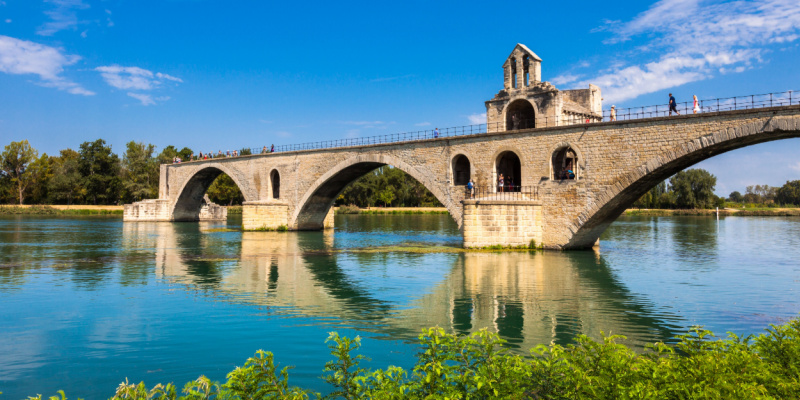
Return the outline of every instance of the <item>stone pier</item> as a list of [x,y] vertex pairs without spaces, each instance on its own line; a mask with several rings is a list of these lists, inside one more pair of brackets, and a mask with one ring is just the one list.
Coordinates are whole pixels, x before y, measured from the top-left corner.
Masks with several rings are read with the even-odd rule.
[[542,205],[540,201],[512,200],[463,200],[463,220],[462,227],[465,248],[479,248],[497,245],[513,247],[533,245],[537,247],[542,245]]

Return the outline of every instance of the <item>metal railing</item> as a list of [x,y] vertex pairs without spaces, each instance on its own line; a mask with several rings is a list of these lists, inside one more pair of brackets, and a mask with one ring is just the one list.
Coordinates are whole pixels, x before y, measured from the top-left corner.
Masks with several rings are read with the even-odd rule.
[[[793,105],[800,105],[800,96],[792,94],[796,91],[781,92],[721,98],[709,99],[698,99],[698,113],[704,113],[751,109]],[[639,119],[671,116],[672,113],[668,104],[616,109],[616,121]],[[679,115],[688,115],[694,113],[694,100],[675,103]],[[603,121],[611,121],[611,111],[606,109],[603,113]]]
[[[524,119],[513,121],[502,121],[489,124],[477,124],[429,130],[423,130],[358,138],[341,139],[293,144],[250,148],[252,155],[296,151],[362,146],[464,136],[500,132],[509,132],[519,129],[525,129],[575,125],[587,125],[595,123],[611,121],[611,110],[603,110],[602,116],[576,114],[551,117],[538,117],[534,119]],[[800,96],[793,94],[794,90],[763,94],[698,100],[699,112],[703,113],[761,108],[792,105],[800,105]],[[620,121],[669,116],[671,115],[668,104],[616,109],[615,120]],[[676,103],[680,114],[685,115],[693,112],[693,101]],[[505,127],[507,123],[512,125],[510,130]]]
[[475,187],[471,189],[465,187],[465,200],[504,200],[527,201],[538,200],[538,186],[529,186],[507,185],[506,186],[484,187]]

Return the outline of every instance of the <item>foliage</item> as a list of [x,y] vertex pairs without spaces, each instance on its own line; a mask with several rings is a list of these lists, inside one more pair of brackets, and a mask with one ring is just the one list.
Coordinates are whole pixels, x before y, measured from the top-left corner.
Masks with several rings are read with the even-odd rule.
[[34,168],[32,164],[40,160],[37,151],[31,147],[27,140],[23,140],[18,142],[12,142],[6,146],[4,150],[0,155],[0,169],[7,178],[12,186],[15,187],[18,204],[22,205],[25,197],[25,191],[35,180],[37,173],[41,173],[41,165],[38,169]]
[[633,204],[633,208],[664,209],[691,209],[712,208],[716,206],[724,207],[724,199],[717,197],[714,193],[717,178],[704,169],[689,169],[678,173],[669,179],[669,186],[665,180],[653,187]]
[[670,186],[675,194],[675,205],[679,208],[687,208],[691,209],[698,208],[711,208],[715,203],[716,197],[714,194],[714,188],[716,184],[716,177],[705,170],[701,169],[688,169],[690,170],[681,171],[674,175],[670,180]]
[[48,189],[50,201],[57,204],[66,201],[67,204],[82,200],[86,193],[85,189],[81,186],[82,177],[79,170],[79,161],[80,155],[75,151],[70,149],[60,150],[60,156],[52,158],[53,163],[52,167],[53,175],[48,183]]
[[120,176],[120,161],[118,156],[112,152],[111,146],[107,146],[104,140],[100,139],[93,142],[85,142],[80,145],[79,170],[83,178],[83,185],[86,191],[87,200],[91,199],[92,204],[114,204],[118,202],[119,198]]
[[774,201],[778,188],[767,185],[752,185],[746,187],[746,192],[743,198],[743,202],[748,203],[766,204],[771,203]]
[[738,191],[734,191],[729,194],[728,201],[736,203],[740,203],[744,201],[744,196]]
[[244,197],[240,190],[231,177],[223,173],[216,178],[207,191],[207,194],[210,200],[215,203],[229,206],[234,205],[241,205],[244,200]]
[[795,180],[793,181],[787,181],[785,185],[784,185],[776,191],[775,201],[780,204],[787,205],[795,205],[800,206],[800,180]]
[[373,171],[352,182],[338,197],[335,203],[337,205],[353,205],[363,208],[371,207],[381,204],[385,206],[400,207],[418,207],[422,206],[437,207],[442,205],[431,192],[409,175],[401,170],[390,166],[384,166]]
[[123,186],[122,198],[124,202],[128,203],[145,199],[155,198],[158,194],[159,167],[153,156],[155,150],[155,146],[151,144],[138,143],[133,141],[127,143],[126,147],[126,151],[123,156],[121,173],[122,177],[122,188]]
[[351,204],[349,205],[343,205],[339,207],[336,211],[336,213],[341,214],[359,214],[362,210],[357,206]]
[[657,343],[647,346],[646,352],[638,353],[618,342],[624,336],[604,336],[599,342],[581,334],[572,345],[540,345],[531,350],[531,358],[508,353],[503,341],[495,334],[482,330],[467,336],[448,334],[441,328],[424,329],[419,337],[420,349],[413,369],[409,371],[394,366],[373,371],[360,367],[365,357],[354,353],[360,348],[360,338],[350,339],[331,332],[326,342],[334,359],[326,364],[324,380],[332,386],[332,392],[324,396],[289,385],[288,366],[280,369],[274,362],[272,353],[260,350],[243,365],[227,375],[227,381],[221,385],[203,376],[185,385],[181,397],[173,384],[158,384],[149,389],[144,383],[131,384],[126,381],[119,386],[112,400],[187,399],[307,399],[311,395],[329,399],[646,399],[797,399],[800,392],[800,317],[780,326],[772,325],[763,335],[742,337],[729,333],[726,339],[720,340],[707,330],[695,327],[687,334],[679,336],[676,345]]

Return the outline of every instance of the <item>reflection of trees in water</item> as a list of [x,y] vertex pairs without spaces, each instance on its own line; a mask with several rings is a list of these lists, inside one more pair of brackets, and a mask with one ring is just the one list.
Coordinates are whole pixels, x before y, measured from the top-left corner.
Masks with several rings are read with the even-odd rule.
[[[234,232],[237,238],[212,237],[229,233],[206,233],[175,223],[175,227],[161,241],[165,246],[158,251],[157,269],[167,278],[189,283],[203,283],[227,300],[267,306],[272,312],[298,314],[319,318],[326,323],[354,325],[358,329],[386,334],[393,338],[413,339],[423,327],[438,325],[459,333],[467,333],[483,328],[497,332],[514,347],[527,348],[540,343],[569,343],[579,332],[596,337],[601,332],[627,335],[636,343],[670,339],[674,334],[673,328],[653,313],[651,306],[631,293],[615,279],[602,257],[593,252],[545,253],[516,252],[447,254],[363,253],[337,253],[332,251],[333,232],[284,233],[270,232]],[[374,286],[406,285],[419,277],[402,278],[402,274],[382,276],[380,271],[369,270],[372,278],[368,279],[342,267],[343,260],[365,269],[378,264],[388,269],[409,265],[431,265],[432,261],[445,259],[449,264],[447,278],[415,291],[403,293],[400,300],[387,300],[391,295]],[[196,254],[217,254],[220,248],[230,250],[228,241],[239,241],[238,265],[227,262],[197,261]],[[386,276],[400,276],[394,283]],[[440,270],[441,264],[430,267]]]

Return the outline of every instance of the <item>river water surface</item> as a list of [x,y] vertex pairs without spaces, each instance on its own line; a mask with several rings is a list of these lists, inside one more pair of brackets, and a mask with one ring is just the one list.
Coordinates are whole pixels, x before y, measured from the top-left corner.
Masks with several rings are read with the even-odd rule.
[[600,332],[626,335],[625,343],[639,348],[648,342],[672,340],[693,325],[703,325],[723,336],[727,330],[740,334],[759,333],[771,323],[782,323],[800,312],[800,218],[756,217],[622,217],[603,235],[599,251],[555,252],[464,252],[443,250],[460,246],[460,235],[449,215],[337,215],[335,232],[239,232],[240,217],[224,223],[123,223],[120,218],[99,217],[71,218],[0,217],[0,390],[2,398],[17,399],[64,389],[70,398],[106,399],[121,381],[174,382],[180,386],[202,374],[218,381],[258,349],[271,350],[281,365],[292,365],[290,384],[325,392],[329,389],[318,379],[329,356],[324,341],[330,331],[364,338],[362,353],[372,358],[369,367],[382,369],[391,364],[410,368],[417,349],[413,343],[421,328],[439,325],[452,332],[467,333],[483,328],[499,333],[514,350],[522,353],[539,343],[570,343],[578,333],[600,338]]

